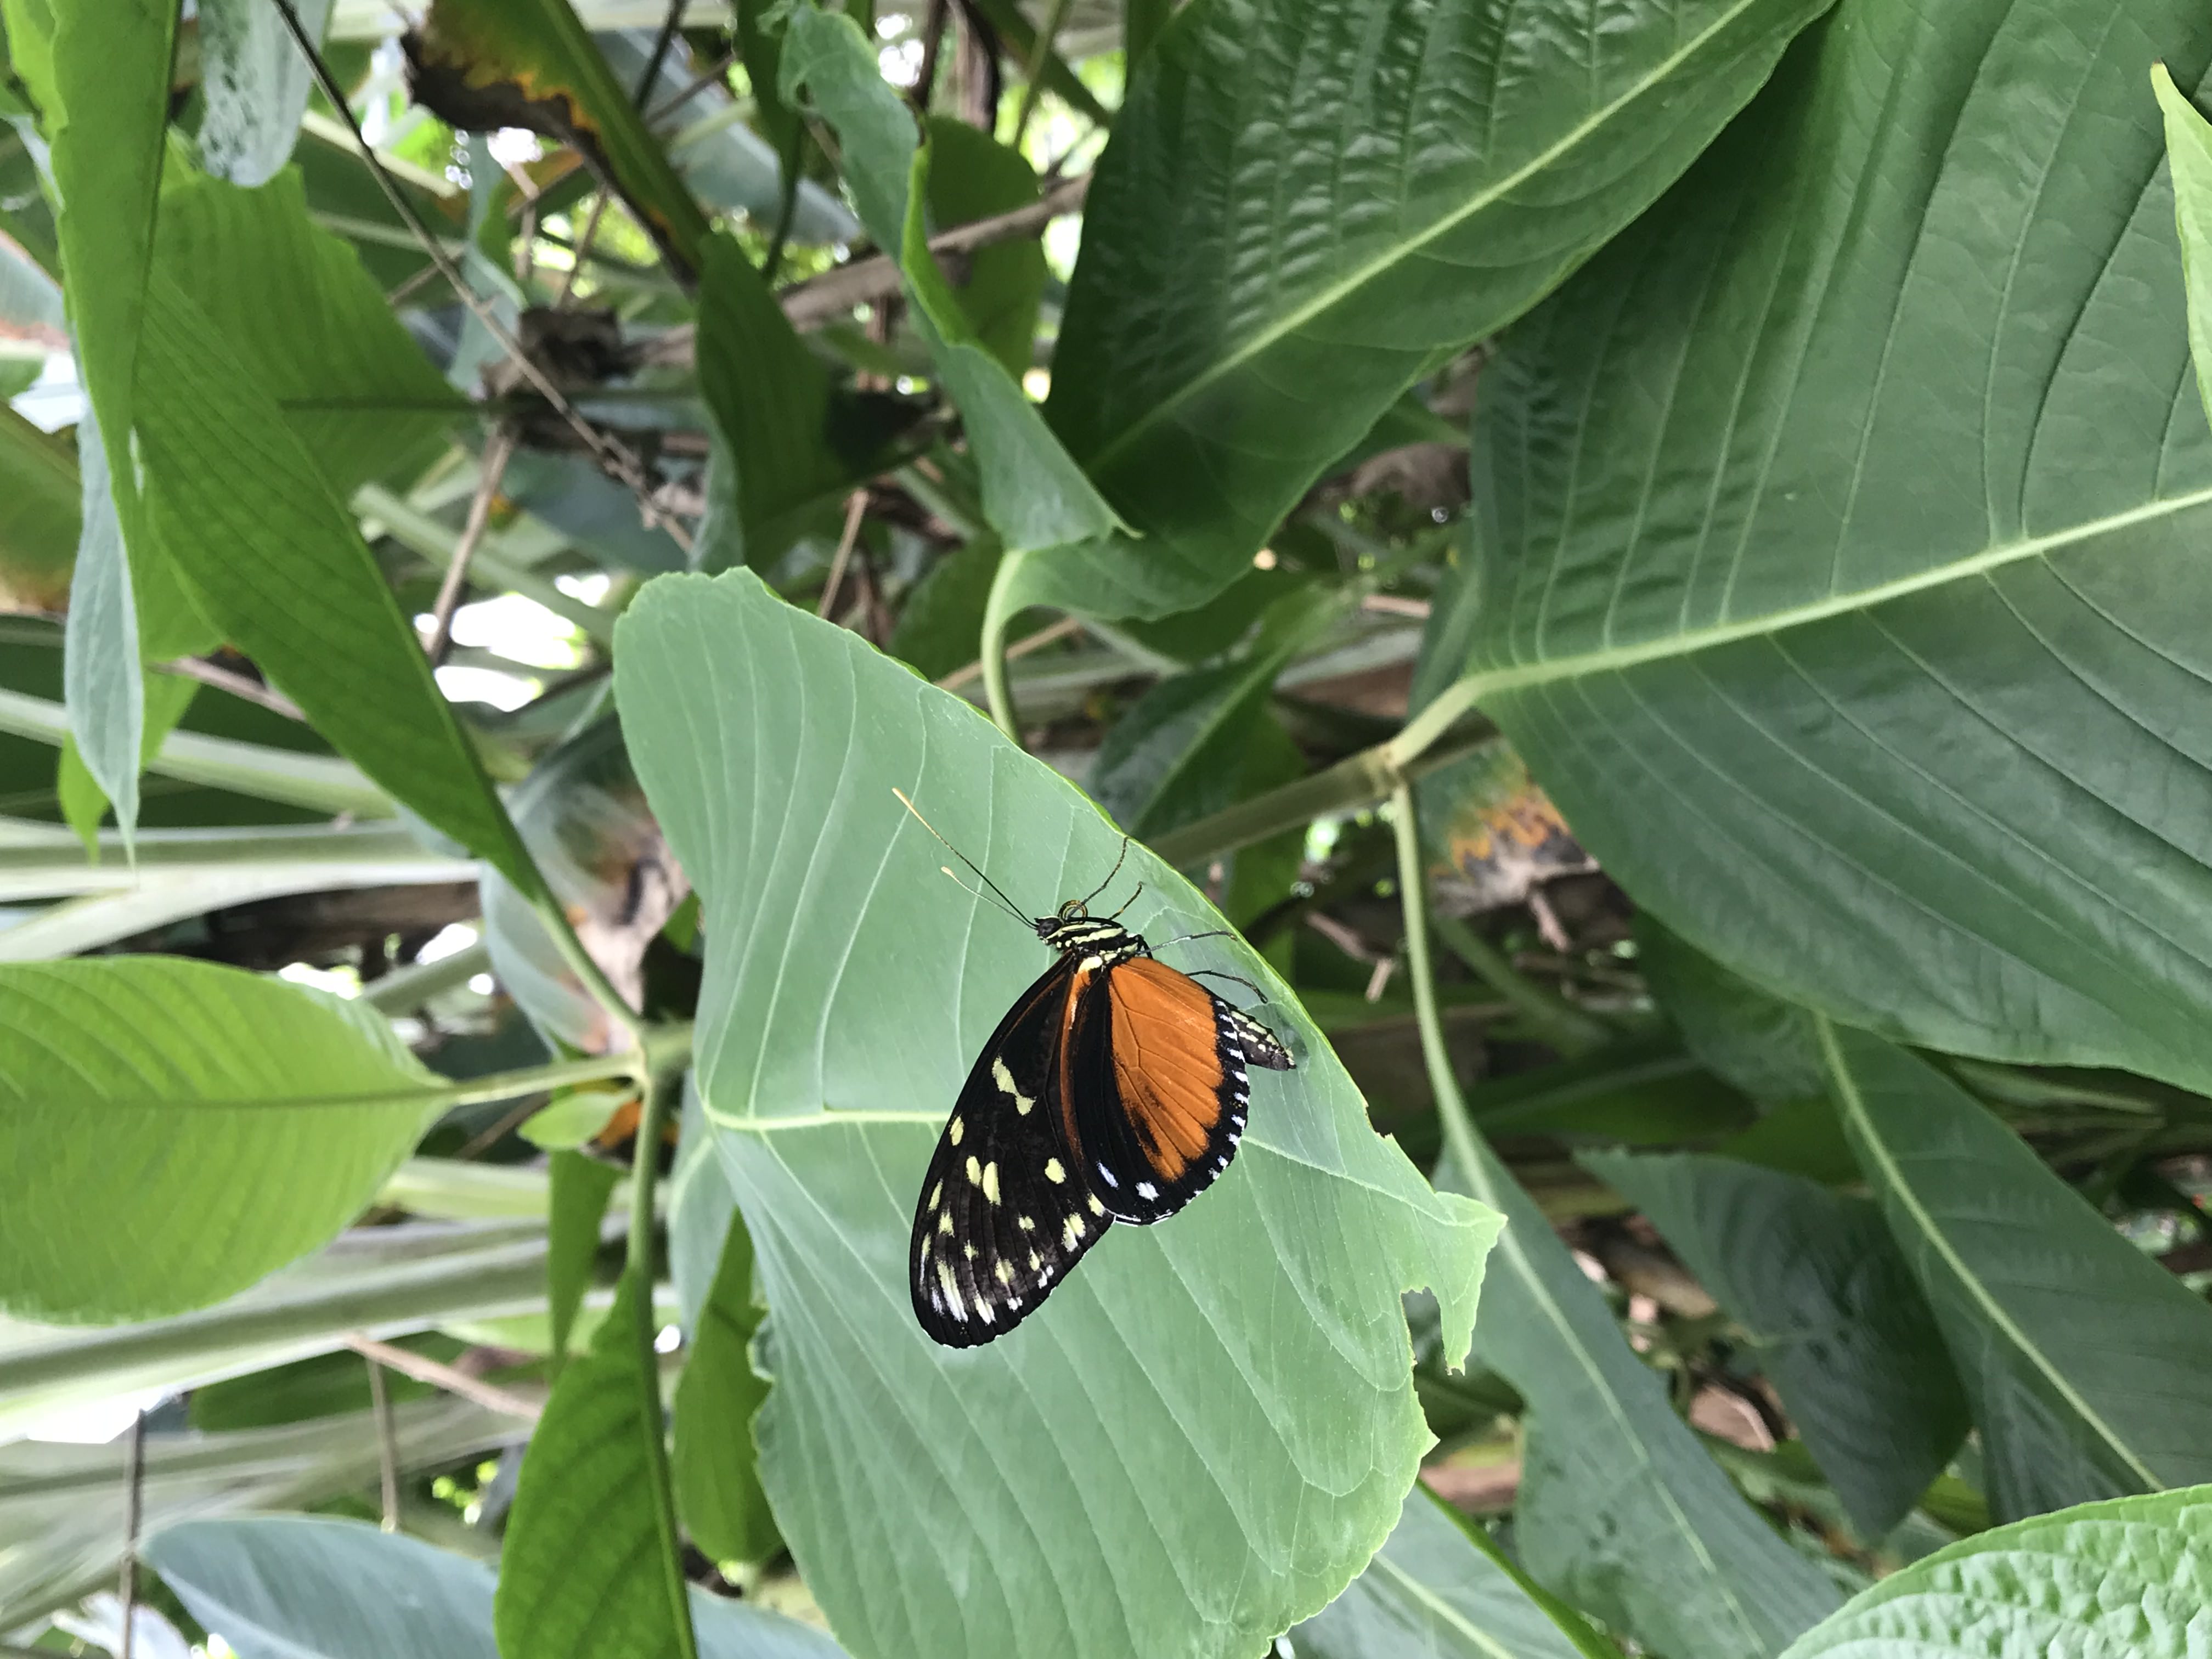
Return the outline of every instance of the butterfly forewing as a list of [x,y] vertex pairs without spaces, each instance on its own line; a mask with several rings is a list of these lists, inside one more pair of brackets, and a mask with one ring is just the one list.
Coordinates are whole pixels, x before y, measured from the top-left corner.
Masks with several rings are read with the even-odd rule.
[[1142,1224],[1159,1220],[1180,1209],[1224,1171],[1243,1130],[1249,1101],[1243,1035],[1227,1017],[1237,1012],[1190,977],[1146,956],[1135,956],[1094,975],[1082,996],[1063,1068],[1068,1085],[1074,1140],[1094,1190],[1115,1218]]
[[957,1098],[925,1177],[910,1245],[910,1285],[915,1313],[925,1332],[940,1344],[963,1347],[988,1341],[1025,1318],[1104,1231],[1111,1218],[1082,1176],[1079,1160],[1065,1139],[1060,1096],[1060,1053],[1067,1022],[1074,964],[1062,957],[1024,994],[984,1047]]

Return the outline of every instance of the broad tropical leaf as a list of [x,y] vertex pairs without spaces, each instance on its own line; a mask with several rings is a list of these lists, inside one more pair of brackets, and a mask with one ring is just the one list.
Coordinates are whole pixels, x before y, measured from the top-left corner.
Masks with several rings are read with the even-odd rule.
[[2212,18],[2190,0],[2151,0],[2116,11],[2099,0],[1844,0],[1681,185],[1514,335],[1485,377],[1474,460],[1483,522],[1473,671],[1445,702],[1477,702],[1500,723],[1604,867],[1684,937],[1791,999],[1917,1044],[2006,1059],[2119,1065],[2202,1087],[2212,1076],[2203,1031],[2212,998],[2212,750],[2198,720],[2212,630],[2212,439],[2193,383],[2165,146],[2143,77],[2155,57],[2192,88],[2212,61]]
[[1789,1649],[1783,1659],[1983,1659],[1993,1654],[2065,1654],[2071,1659],[2195,1659],[2204,1651],[2205,1608],[2212,1603],[2212,1488],[2200,1486],[2181,1492],[2097,1503],[2001,1528],[1956,1543],[1880,1582]]
[[228,968],[164,957],[133,956],[0,968],[0,1164],[39,1174],[0,1209],[0,1306],[28,1317],[71,1322],[143,1318],[212,1304],[328,1241],[361,1211],[422,1132],[436,1081],[372,1013],[365,1018],[321,994]]
[[[903,787],[959,847],[1039,912],[1098,884],[1122,843],[1107,821],[1048,768],[1008,746],[974,709],[738,573],[654,582],[626,612],[617,635],[617,697],[647,793],[701,897],[708,957],[696,1055],[704,1108],[755,1249],[769,1316],[757,1345],[775,1382],[756,1420],[763,1480],[787,1541],[841,1638],[858,1654],[1248,1655],[1335,1595],[1389,1533],[1428,1437],[1414,1401],[1401,1291],[1437,1287],[1448,1357],[1463,1351],[1494,1216],[1432,1189],[1366,1126],[1362,1103],[1316,1030],[1249,951],[1164,942],[1218,923],[1191,889],[1139,846],[1121,878],[1146,890],[1124,917],[1181,963],[1227,965],[1270,988],[1266,1017],[1297,1039],[1308,1058],[1255,1087],[1243,1149],[1212,1191],[1164,1226],[1115,1230],[1018,1331],[959,1353],[933,1346],[915,1324],[907,1284],[907,1234],[926,1164],[975,1047],[1043,963],[1030,933],[936,874],[945,856],[891,796]],[[845,1502],[856,1482],[880,1501]]]
[[2212,1364],[2212,1309],[2126,1240],[1981,1104],[1924,1061],[1865,1033],[1824,1025],[1823,1046],[1851,1147],[1933,1310],[1968,1394],[1982,1441],[1990,1508],[2002,1520],[2097,1498],[2201,1483],[2212,1477],[2212,1399],[2202,1383]]
[[1200,601],[1235,579],[1314,478],[1356,445],[1411,382],[1534,304],[1666,188],[1764,80],[1790,37],[1824,9],[1825,0],[1638,0],[1597,9],[1571,1],[1434,0],[1313,5],[1304,0],[1200,0],[1163,36],[1135,77],[1086,203],[1085,240],[1054,362],[1051,423],[1116,510],[1147,538],[1102,542],[1066,560],[1054,579],[1062,598],[1100,614],[1162,614]]

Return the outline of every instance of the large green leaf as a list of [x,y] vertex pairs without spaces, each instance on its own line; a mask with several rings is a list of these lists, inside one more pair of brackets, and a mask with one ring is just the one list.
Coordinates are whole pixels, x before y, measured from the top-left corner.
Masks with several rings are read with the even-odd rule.
[[539,879],[468,740],[437,686],[417,640],[348,512],[324,480],[289,417],[205,313],[176,283],[161,274],[153,284],[139,363],[139,432],[154,520],[164,546],[225,635],[253,658],[343,753],[428,822],[487,859],[527,893],[538,891]]
[[[926,129],[932,162],[927,182],[927,206],[932,226],[941,230],[1034,204],[1040,198],[1036,175],[1024,155],[978,129],[946,116],[931,118]],[[1042,246],[1036,239],[1024,236],[974,251],[963,257],[963,276],[953,285],[976,337],[1018,380],[1030,368],[1042,290],[1048,273]]]
[[1823,1044],[1848,1135],[1892,1231],[1926,1294],[1974,1407],[1992,1511],[2005,1520],[2100,1497],[2201,1483],[2212,1477],[2212,1309],[2126,1240],[1977,1101],[1925,1062],[1867,1034],[1824,1026]]
[[[354,1521],[300,1516],[168,1526],[147,1541],[146,1558],[203,1625],[246,1659],[496,1659],[493,1632],[494,1577],[486,1565]],[[701,1659],[837,1659],[838,1649],[827,1637],[771,1612],[695,1593],[693,1605]],[[566,1647],[529,1650],[532,1659],[581,1651]]]
[[372,1015],[362,1018],[319,994],[232,969],[151,956],[0,966],[0,1165],[36,1174],[0,1210],[0,1306],[30,1317],[70,1323],[141,1318],[212,1304],[329,1240],[368,1202],[422,1129],[433,1078]]
[[422,462],[444,428],[469,407],[425,357],[349,245],[310,222],[301,174],[289,167],[255,190],[197,174],[173,185],[163,194],[156,252],[163,272],[183,289],[270,394],[340,498],[408,461]]
[[781,68],[787,98],[804,86],[839,137],[844,174],[863,223],[882,248],[899,261],[915,324],[965,422],[969,444],[981,474],[984,511],[1008,548],[1021,550],[1051,548],[1103,534],[1120,522],[1047,427],[1019,383],[984,343],[927,246],[928,153],[906,104],[883,78],[874,48],[848,16],[824,15],[811,0],[796,0],[787,22]]
[[1788,1650],[1783,1659],[1987,1659],[1995,1655],[2063,1655],[2068,1659],[2198,1659],[2206,1650],[2207,1607],[2212,1605],[2212,1490],[2202,1486],[2174,1493],[2109,1500],[1989,1531],[1940,1550],[1875,1585]]
[[1149,539],[1089,546],[1060,574],[1068,598],[1115,613],[1184,609],[1234,580],[1310,484],[1361,439],[1407,386],[1455,349],[1499,328],[1535,302],[1666,188],[1763,81],[1790,39],[1826,0],[1641,0],[1595,10],[1574,0],[1436,0],[1414,7],[1379,0],[1319,7],[1301,0],[1200,0],[1164,35],[1134,79],[1086,203],[1084,241],[1054,364],[1050,421],[1110,502]]
[[1417,1485],[1405,1500],[1399,1525],[1357,1580],[1321,1613],[1297,1628],[1291,1639],[1298,1659],[1395,1659],[1415,1653],[1432,1659],[1604,1659],[1619,1652],[1571,1613],[1563,1613],[1579,1639],[1571,1638],[1491,1541]]
[[1580,1162],[1640,1208],[1754,1345],[1755,1356],[1863,1538],[1880,1540],[1895,1527],[1954,1455],[1967,1428],[1966,1403],[1927,1304],[1874,1204],[1790,1175],[1717,1157],[1589,1152]]
[[664,1564],[647,1467],[648,1423],[658,1434],[661,1414],[657,1375],[640,1351],[636,1325],[641,1279],[631,1271],[621,1280],[612,1312],[599,1327],[589,1351],[566,1366],[526,1455],[505,1535],[495,1613],[501,1652],[510,1659],[554,1654],[571,1659],[652,1659],[678,1652],[678,1610],[669,1589],[672,1564]]
[[2212,15],[2192,0],[2148,0],[2117,11],[2100,0],[1846,0],[1680,187],[1514,334],[1485,377],[1474,459],[1484,563],[1472,673],[1433,712],[1474,700],[1497,719],[1606,869],[1686,938],[1793,1000],[1928,1047],[2008,1059],[2117,1064],[2203,1086],[2212,1076],[2203,1033],[2212,996],[2212,745],[2194,711],[2212,665],[2212,583],[2200,550],[2212,518],[2212,444],[2191,378],[2172,196],[2145,66],[2160,55],[2192,87],[2212,59]]
[[[1032,938],[935,873],[945,856],[891,797],[901,787],[1003,886],[1040,910],[1096,885],[1120,851],[1121,836],[1054,773],[1008,745],[974,709],[738,573],[651,583],[617,629],[617,695],[641,778],[702,902],[708,956],[696,1053],[703,1103],[754,1247],[769,1316],[756,1346],[775,1383],[756,1420],[763,1480],[805,1577],[846,1644],[860,1655],[1249,1655],[1334,1596],[1387,1536],[1428,1437],[1413,1397],[1401,1291],[1435,1285],[1449,1356],[1463,1351],[1495,1217],[1431,1188],[1366,1126],[1363,1104],[1318,1033],[1256,956],[1222,941],[1167,951],[1170,961],[1230,966],[1261,982],[1306,1061],[1257,1083],[1243,1152],[1213,1191],[1163,1227],[1116,1231],[1023,1327],[985,1347],[942,1350],[918,1329],[907,1284],[908,1226],[928,1156],[977,1045],[1043,960]],[[1122,877],[1146,888],[1125,920],[1162,941],[1219,924],[1189,886],[1138,846]]]
[[1487,1283],[1474,1358],[1510,1382],[1529,1404],[1523,1423],[1523,1474],[1515,1514],[1515,1548],[1531,1577],[1569,1601],[1661,1651],[1715,1659],[1763,1659],[1832,1608],[1839,1598],[1823,1574],[1783,1541],[1743,1499],[1668,1404],[1662,1382],[1628,1345],[1605,1301],[1508,1169],[1483,1142],[1472,1180],[1440,1169],[1438,1182],[1468,1190],[1505,1212],[1508,1224]]

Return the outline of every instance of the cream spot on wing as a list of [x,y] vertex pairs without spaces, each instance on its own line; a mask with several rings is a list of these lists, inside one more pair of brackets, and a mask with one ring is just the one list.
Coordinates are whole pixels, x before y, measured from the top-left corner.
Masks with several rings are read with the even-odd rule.
[[941,1234],[951,1235],[955,1230],[954,1218],[949,1210],[941,1213],[938,1230]]
[[1033,1250],[1029,1253],[1029,1264],[1031,1271],[1035,1272],[1042,1267],[1042,1257],[1038,1252]]
[[966,1159],[965,1172],[968,1179],[972,1185],[981,1185],[983,1178],[981,1164],[975,1157],[971,1155]]
[[948,1128],[949,1139],[953,1146],[957,1146],[961,1142],[964,1130],[962,1119],[957,1115],[951,1118]]
[[1024,1231],[1031,1231],[1035,1230],[1035,1222],[1033,1218],[1024,1215],[1017,1218],[1017,1224],[1019,1229]]
[[1064,1247],[1071,1250],[1074,1249],[1078,1240],[1084,1237],[1085,1231],[1085,1224],[1079,1217],[1072,1214],[1066,1218],[1063,1235]]
[[987,1199],[994,1206],[1000,1202],[999,1180],[997,1165],[994,1161],[984,1166],[981,1185]]
[[1048,1159],[1045,1166],[1045,1173],[1048,1181],[1056,1184],[1063,1182],[1066,1178],[1066,1171],[1060,1160],[1055,1157]]
[[951,1268],[948,1263],[941,1261],[938,1264],[939,1278],[951,1310],[956,1319],[965,1322],[966,1312]]
[[933,1211],[937,1209],[940,1204],[944,1185],[940,1179],[933,1188],[928,1201],[928,1207]]
[[1003,1058],[994,1056],[992,1064],[994,1079],[1003,1092],[1012,1100],[1018,1115],[1027,1115],[1036,1103],[1034,1098],[1022,1094]]
[[1014,1269],[1011,1262],[1002,1260],[997,1263],[995,1273],[998,1280],[1003,1285],[1012,1285],[1015,1276]]
[[1097,1216],[1103,1216],[1107,1212],[1103,1203],[1094,1194],[1088,1197],[1089,1206],[1092,1214]]

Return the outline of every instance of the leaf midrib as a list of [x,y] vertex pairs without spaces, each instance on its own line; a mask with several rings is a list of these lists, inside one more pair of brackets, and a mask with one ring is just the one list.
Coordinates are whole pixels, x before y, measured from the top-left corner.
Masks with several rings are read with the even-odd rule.
[[1450,1604],[1382,1553],[1376,1554],[1370,1565],[1396,1582],[1403,1592],[1484,1653],[1497,1656],[1497,1659],[1515,1659],[1515,1653],[1475,1626]]
[[1968,1267],[1909,1184],[1868,1116],[1862,1094],[1837,1042],[1834,1024],[1824,1017],[1816,1018],[1825,1061],[1836,1084],[1845,1115],[1858,1123],[1866,1151],[1879,1167],[1880,1178],[1906,1211],[1920,1232],[1993,1328],[2056,1389],[2077,1416],[2153,1492],[2166,1490],[2168,1486],[2140,1460],[2118,1433],[2078,1391]]
[[1450,724],[1486,697],[1566,680],[1591,678],[1658,661],[1686,658],[1731,643],[1774,635],[1831,619],[1864,612],[1914,595],[2088,543],[2141,524],[2212,504],[2212,485],[2043,534],[1988,546],[1972,555],[1875,585],[1839,592],[1808,603],[1734,621],[1667,634],[1626,645],[1469,672],[1443,693],[1389,745],[1401,764],[1422,752]]
[[1266,352],[1374,280],[1491,206],[1573,150],[1704,49],[1711,40],[1762,3],[1764,0],[1741,0],[1638,79],[1623,94],[1586,116],[1554,143],[1418,234],[1388,245],[1375,257],[1322,289],[1160,400],[1101,448],[1082,461],[1085,472],[1096,478],[1129,446],[1188,401]]

